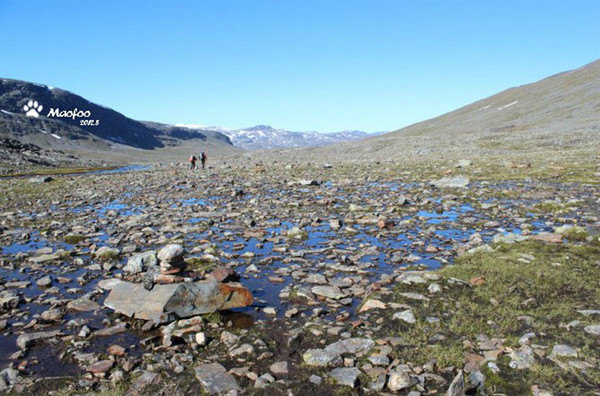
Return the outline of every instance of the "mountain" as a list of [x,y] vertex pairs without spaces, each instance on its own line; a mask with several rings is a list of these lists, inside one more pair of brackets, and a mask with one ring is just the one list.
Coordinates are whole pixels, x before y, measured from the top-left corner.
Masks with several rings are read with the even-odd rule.
[[[158,137],[159,131],[150,128],[138,121],[133,120],[111,109],[93,103],[76,94],[60,89],[18,80],[0,79],[0,107],[4,114],[10,113],[24,115],[23,107],[31,100],[42,106],[40,113],[42,120],[55,121],[77,128],[108,142],[119,143],[143,149],[150,149],[164,146]],[[60,117],[49,114],[52,109],[57,109],[58,113],[73,111],[77,109],[80,114],[89,114],[89,117]],[[81,120],[99,121],[99,125],[82,125]]]
[[228,137],[218,131],[204,130],[191,130],[153,122],[142,122],[129,118],[114,110],[94,103],[76,94],[60,89],[18,80],[0,79],[0,142],[0,147],[14,153],[19,144],[30,145],[40,150],[58,150],[57,153],[64,151],[85,156],[85,152],[123,152],[131,149],[154,150],[182,145],[192,149],[208,143],[212,148],[220,145],[232,147],[232,143]]
[[388,133],[356,142],[342,143],[328,150],[320,149],[299,153],[299,157],[310,155],[315,158],[329,155],[340,158],[367,158],[381,160],[402,160],[406,158],[442,158],[446,156],[505,155],[539,152],[551,152],[555,150],[600,150],[600,59],[580,68],[551,76],[537,82],[509,89],[435,118],[428,120]]
[[233,144],[229,137],[225,134],[216,130],[206,129],[193,129],[149,121],[144,121],[143,124],[153,129],[160,131],[159,139],[160,139],[162,143],[168,146],[175,146],[179,145],[184,141],[197,139],[203,142],[207,142],[220,143],[226,145],[233,145]]
[[[270,149],[324,146],[342,142],[363,139],[371,135],[365,132],[359,131],[346,131],[330,133],[306,132],[300,132],[278,129],[265,125],[258,125],[253,127],[241,129],[230,129],[219,127],[209,127],[208,129],[216,130],[228,136],[235,146],[247,149]],[[205,128],[198,125],[177,124],[178,126],[185,127],[192,129],[199,128]]]

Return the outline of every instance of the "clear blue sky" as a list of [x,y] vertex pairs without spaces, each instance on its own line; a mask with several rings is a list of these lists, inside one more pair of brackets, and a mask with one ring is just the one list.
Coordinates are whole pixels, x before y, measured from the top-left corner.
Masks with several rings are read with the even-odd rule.
[[339,1],[44,1],[0,0],[0,75],[64,88],[137,119],[164,122],[243,127],[264,124],[294,130],[333,131],[351,129],[371,131],[391,130],[433,117],[516,85],[528,83],[565,70],[576,68],[600,57],[600,1],[508,2],[472,1],[467,2]]

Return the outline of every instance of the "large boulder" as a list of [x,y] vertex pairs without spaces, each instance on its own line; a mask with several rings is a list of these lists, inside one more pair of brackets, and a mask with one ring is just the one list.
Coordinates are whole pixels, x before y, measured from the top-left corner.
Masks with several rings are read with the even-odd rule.
[[150,320],[156,323],[164,323],[178,318],[182,318],[250,305],[253,300],[250,291],[239,284],[233,283],[226,284],[213,281],[204,281],[173,284],[162,284],[156,285],[150,290],[146,290],[142,284],[121,281],[113,286],[110,293],[104,302],[104,305],[127,316],[139,319]]

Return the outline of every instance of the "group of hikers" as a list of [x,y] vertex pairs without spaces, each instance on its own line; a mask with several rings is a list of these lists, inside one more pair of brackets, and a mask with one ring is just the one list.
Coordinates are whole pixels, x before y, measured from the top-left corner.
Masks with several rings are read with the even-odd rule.
[[197,167],[196,163],[199,159],[201,163],[202,169],[205,169],[206,162],[208,157],[207,156],[205,152],[202,152],[198,159],[195,155],[190,156],[189,160],[191,168],[192,169],[197,169]]

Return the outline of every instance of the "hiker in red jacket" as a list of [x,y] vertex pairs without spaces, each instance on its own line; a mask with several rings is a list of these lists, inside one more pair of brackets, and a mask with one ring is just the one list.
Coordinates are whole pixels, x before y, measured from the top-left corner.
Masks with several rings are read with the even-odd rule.
[[196,169],[196,158],[193,154],[192,156],[190,156],[189,160],[191,168],[189,169]]

